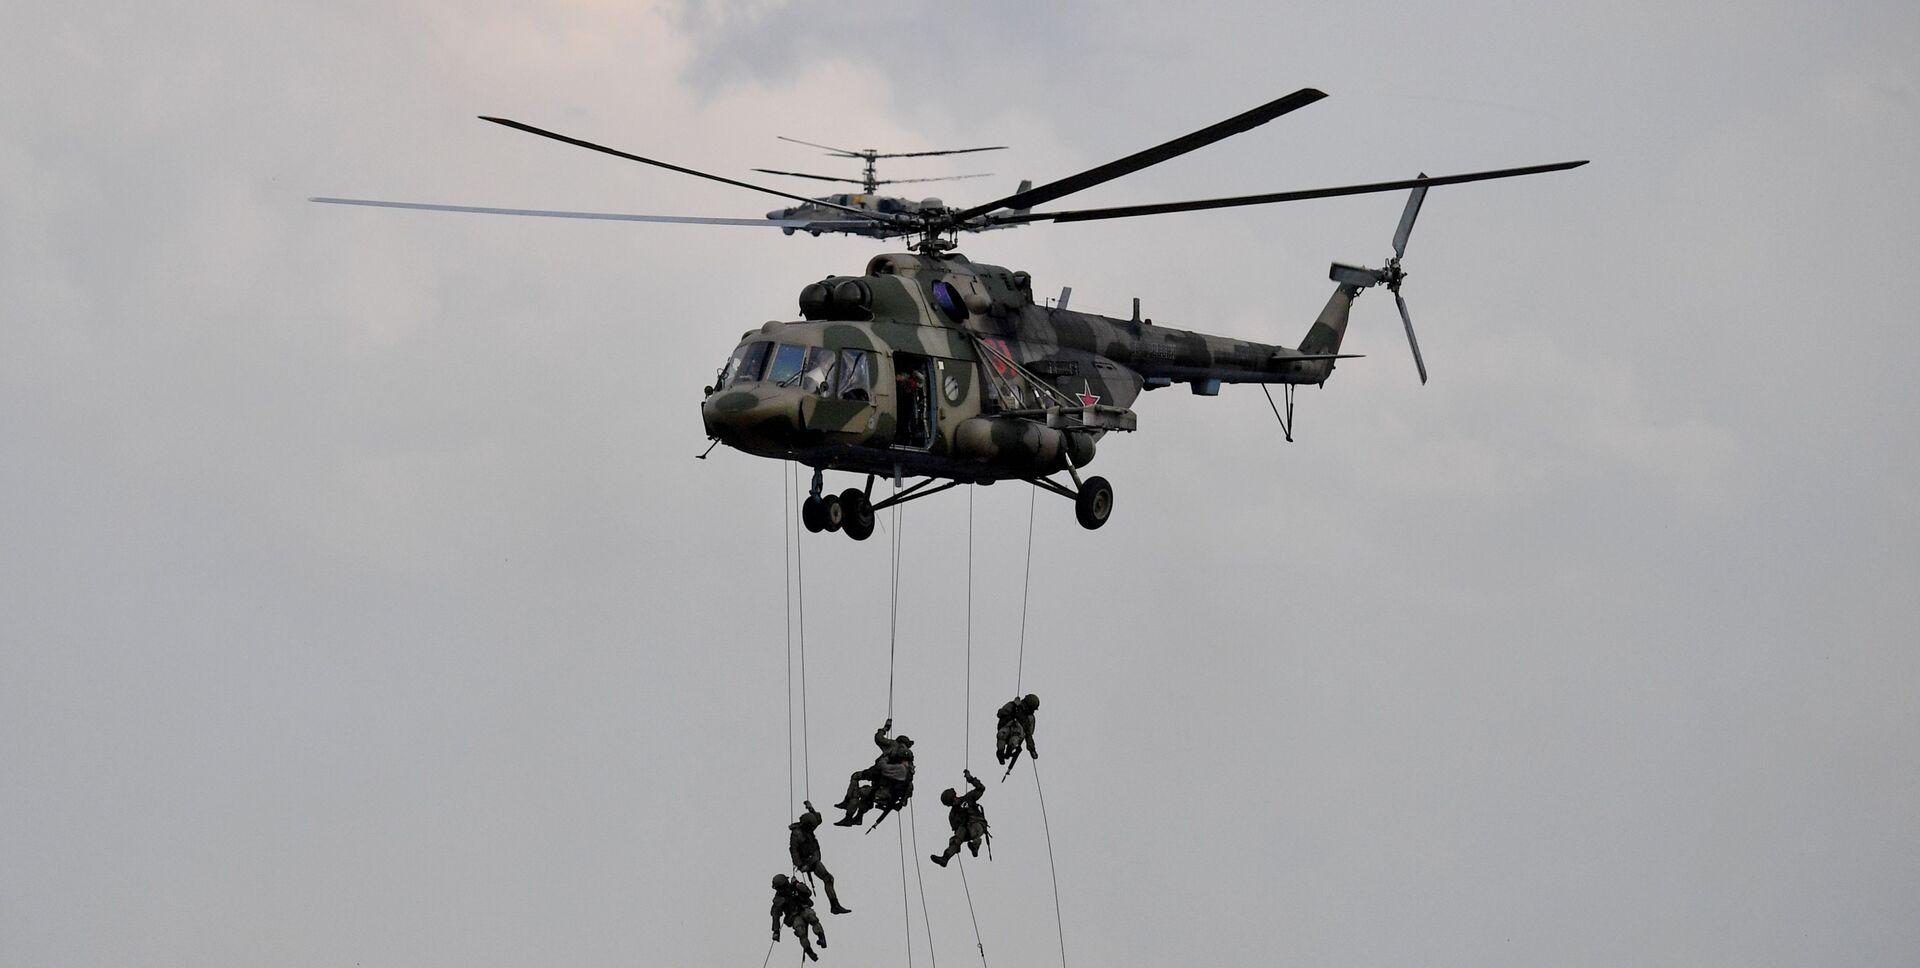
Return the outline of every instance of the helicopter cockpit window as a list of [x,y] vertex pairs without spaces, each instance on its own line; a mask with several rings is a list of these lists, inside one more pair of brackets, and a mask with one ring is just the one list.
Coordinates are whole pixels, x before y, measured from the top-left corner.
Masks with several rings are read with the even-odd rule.
[[764,341],[758,341],[738,347],[727,365],[719,385],[724,387],[759,379],[767,357],[771,344]]
[[779,344],[775,352],[766,379],[778,385],[790,385],[802,371],[806,355],[806,347],[787,344]]
[[840,352],[840,375],[838,393],[841,399],[864,402],[871,400],[871,379],[868,352],[849,348]]
[[814,347],[807,350],[805,368],[800,376],[799,387],[805,391],[825,396],[831,393],[833,376],[837,355],[833,350]]

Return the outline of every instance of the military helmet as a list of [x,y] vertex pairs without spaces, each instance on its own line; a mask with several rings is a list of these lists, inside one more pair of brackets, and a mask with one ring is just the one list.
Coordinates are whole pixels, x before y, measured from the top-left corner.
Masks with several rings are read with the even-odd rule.
[[772,879],[772,888],[776,890],[781,890],[788,886],[789,882],[789,877],[785,874],[777,874]]
[[943,805],[951,806],[957,801],[958,797],[955,789],[949,788],[941,793],[940,800]]
[[902,746],[911,747],[913,744],[913,740],[908,736],[903,734],[896,737],[896,742]]
[[1029,694],[1022,699],[1023,705],[1029,710],[1037,710],[1039,707],[1039,700],[1036,694]]

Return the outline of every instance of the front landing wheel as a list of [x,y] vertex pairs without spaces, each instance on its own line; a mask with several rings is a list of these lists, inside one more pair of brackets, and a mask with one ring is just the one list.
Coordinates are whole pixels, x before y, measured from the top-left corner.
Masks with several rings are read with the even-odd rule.
[[803,501],[801,508],[801,516],[802,522],[808,531],[818,533],[826,528],[824,503],[818,498],[810,496]]
[[875,531],[875,516],[870,502],[863,491],[850,487],[839,496],[839,503],[842,513],[841,529],[853,540],[866,540]]
[[1106,523],[1111,514],[1113,506],[1113,488],[1103,477],[1096,476],[1086,479],[1080,488],[1075,500],[1076,516],[1082,527],[1090,530],[1099,528]]

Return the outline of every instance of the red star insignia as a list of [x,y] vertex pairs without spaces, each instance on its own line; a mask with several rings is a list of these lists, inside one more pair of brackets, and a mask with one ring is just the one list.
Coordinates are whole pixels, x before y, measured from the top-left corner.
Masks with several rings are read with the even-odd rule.
[[1091,407],[1095,405],[1100,401],[1101,397],[1090,392],[1090,385],[1083,380],[1083,392],[1076,395],[1083,407]]

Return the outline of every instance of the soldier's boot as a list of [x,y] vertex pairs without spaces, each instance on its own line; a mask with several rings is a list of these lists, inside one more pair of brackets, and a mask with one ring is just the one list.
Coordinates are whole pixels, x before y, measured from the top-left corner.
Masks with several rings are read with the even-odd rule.
[[981,842],[978,838],[968,842],[968,847],[972,856],[978,858]]
[[851,777],[847,792],[839,803],[832,804],[835,808],[847,810],[860,799],[860,792],[861,782],[865,770],[855,772]]
[[831,875],[822,868],[816,867],[830,905],[830,913],[835,914],[851,913],[851,909],[843,906],[837,896],[834,880]]

